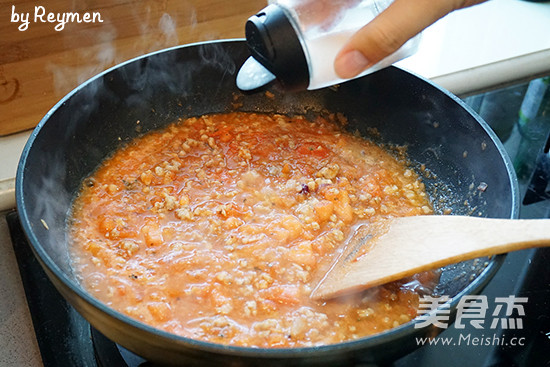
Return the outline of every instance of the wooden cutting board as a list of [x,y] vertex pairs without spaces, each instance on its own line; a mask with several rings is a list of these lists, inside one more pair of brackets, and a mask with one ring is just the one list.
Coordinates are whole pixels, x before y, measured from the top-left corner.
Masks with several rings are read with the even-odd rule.
[[[72,1],[60,0],[31,1],[27,0],[13,1],[0,0],[0,137],[35,127],[44,115],[65,95],[84,81],[110,67],[139,55],[178,45],[208,40],[244,37],[244,25],[247,18],[266,6],[266,0],[95,0]],[[43,6],[45,13],[62,14],[69,12],[83,14],[98,12],[103,22],[87,23],[67,23],[61,31],[55,31],[56,23],[33,21],[36,6]],[[26,31],[18,30],[22,22],[11,22],[17,18],[14,14],[29,13],[29,23]]]

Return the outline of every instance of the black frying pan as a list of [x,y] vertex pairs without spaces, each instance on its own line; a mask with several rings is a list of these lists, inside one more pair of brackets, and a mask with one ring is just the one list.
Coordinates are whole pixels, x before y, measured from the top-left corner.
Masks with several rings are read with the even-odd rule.
[[[360,340],[329,346],[293,349],[264,349],[223,346],[179,337],[142,324],[107,307],[89,295],[75,280],[69,261],[66,234],[66,221],[71,202],[81,183],[111,152],[140,134],[165,126],[178,118],[234,110],[314,115],[328,111],[345,113],[349,120],[348,128],[366,135],[374,127],[381,133],[376,137],[381,143],[406,145],[413,164],[425,164],[431,171],[424,180],[437,212],[448,205],[454,213],[490,217],[517,218],[519,205],[517,184],[513,170],[501,144],[485,123],[454,96],[423,79],[394,67],[327,89],[286,94],[273,87],[274,98],[268,98],[264,93],[242,94],[235,87],[235,74],[248,55],[244,41],[238,40],[206,43],[169,49],[129,61],[99,75],[80,86],[58,103],[41,121],[26,145],[19,164],[16,185],[17,205],[22,224],[35,254],[58,290],[92,325],[109,338],[137,354],[156,362],[173,364],[258,365],[323,365],[332,366],[357,362],[389,361],[416,349],[415,337],[439,332],[433,328],[415,328],[415,320],[389,331]],[[479,292],[497,270],[504,256],[500,256],[490,260],[464,263],[444,269],[437,293],[454,297],[450,308],[455,309],[460,296]]]

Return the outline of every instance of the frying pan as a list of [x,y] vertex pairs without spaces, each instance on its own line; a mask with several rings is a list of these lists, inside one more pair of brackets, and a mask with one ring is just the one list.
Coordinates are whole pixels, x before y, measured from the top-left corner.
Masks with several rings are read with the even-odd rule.
[[[19,163],[16,182],[16,199],[22,225],[36,256],[57,289],[93,326],[110,339],[139,355],[157,363],[180,365],[210,364],[239,366],[258,365],[266,366],[321,365],[331,366],[361,363],[391,361],[417,348],[415,337],[438,334],[441,330],[430,327],[417,328],[414,320],[391,330],[359,340],[327,346],[290,349],[268,349],[225,346],[183,338],[152,328],[109,308],[91,296],[77,282],[70,264],[66,230],[68,211],[81,183],[114,150],[145,132],[163,127],[179,118],[233,110],[310,115],[341,111],[348,119],[347,128],[382,143],[406,146],[411,163],[422,175],[437,213],[450,207],[454,214],[466,214],[490,217],[517,218],[519,205],[517,182],[508,157],[495,135],[485,123],[457,98],[426,80],[394,67],[333,87],[315,91],[283,93],[274,85],[270,90],[274,97],[262,92],[243,94],[235,86],[235,73],[249,55],[243,40],[226,40],[171,48],[131,60],[94,77],[71,92],[50,110],[30,136]],[[454,265],[444,269],[436,293],[450,296],[453,313],[461,295],[479,293],[502,263],[503,256]],[[419,170],[424,164],[429,170]]]

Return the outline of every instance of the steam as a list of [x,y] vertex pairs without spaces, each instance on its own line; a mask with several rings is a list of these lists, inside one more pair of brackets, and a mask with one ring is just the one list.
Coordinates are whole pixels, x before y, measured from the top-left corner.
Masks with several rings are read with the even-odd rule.
[[[106,16],[103,22],[99,28],[95,27],[88,29],[79,29],[79,38],[97,40],[94,45],[87,47],[77,47],[73,44],[67,44],[66,49],[74,51],[67,52],[66,57],[62,62],[48,63],[45,67],[46,71],[53,76],[53,89],[56,96],[61,97],[65,95],[82,83],[105,70],[129,59],[148,53],[181,44],[178,34],[178,26],[185,26],[192,30],[197,26],[197,15],[194,8],[187,5],[182,14],[181,9],[172,11],[154,12],[148,3],[146,9],[133,8],[133,16],[138,29],[138,36],[123,39],[123,33],[113,22],[112,17]],[[73,2],[71,11],[81,10],[77,2]],[[161,4],[165,9],[167,4]]]
[[65,228],[65,221],[68,208],[70,204],[70,196],[61,183],[65,174],[65,169],[64,160],[61,152],[54,152],[47,155],[43,155],[33,158],[40,161],[38,164],[43,174],[40,180],[27,180],[29,187],[27,191],[33,195],[26,194],[26,204],[27,210],[31,211],[30,216],[36,234],[43,248],[52,260],[67,274],[72,274]]
[[99,32],[90,33],[88,37],[93,37],[98,39],[99,43],[93,47],[78,49],[75,59],[76,63],[71,62],[72,65],[51,63],[46,64],[45,70],[52,74],[54,91],[56,95],[61,96],[66,94],[77,86],[118,62],[116,48],[113,42],[117,35],[115,27],[111,24],[107,23]]
[[[137,62],[127,64],[110,74],[111,78],[97,78],[81,87],[48,117],[49,121],[36,139],[36,145],[29,157],[30,166],[26,175],[26,207],[36,234],[47,253],[65,274],[74,276],[70,256],[67,223],[70,214],[72,202],[82,180],[109,154],[107,150],[120,145],[135,135],[135,116],[149,115],[153,107],[157,116],[163,116],[162,106],[152,106],[153,101],[158,101],[159,93],[168,92],[167,96],[184,97],[196,91],[195,83],[199,83],[197,72],[204,68],[215,69],[225,75],[235,74],[237,65],[221,44],[209,43],[197,47],[198,56],[191,56],[189,60],[176,59],[178,52],[163,52]],[[120,42],[120,30],[106,17],[100,29],[89,29],[88,37],[99,40],[98,45],[82,48],[68,47],[75,51],[66,53],[75,59],[46,65],[46,70],[52,74],[54,91],[60,98],[92,77],[129,58],[179,44],[178,21],[182,19],[164,11],[160,17],[152,22],[152,15],[140,20],[139,27],[142,36],[130,45]],[[193,28],[197,25],[197,15],[194,9],[187,9],[184,20],[186,26]],[[146,132],[159,121],[144,121],[139,117]]]
[[174,19],[168,14],[164,13],[161,17],[159,21],[159,28],[162,34],[166,38],[166,42],[170,44],[178,44],[178,36],[176,30],[176,23]]
[[217,69],[226,73],[234,74],[236,70],[236,66],[231,56],[225,51],[223,49],[222,45],[218,44],[212,44],[207,47],[201,47],[199,51],[200,56],[202,62],[206,65],[211,66]]

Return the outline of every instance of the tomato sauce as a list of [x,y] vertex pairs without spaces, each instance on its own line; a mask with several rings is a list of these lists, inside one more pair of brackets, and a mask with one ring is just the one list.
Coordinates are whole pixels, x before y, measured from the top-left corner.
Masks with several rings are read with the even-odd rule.
[[71,250],[74,267],[84,288],[108,306],[142,322],[166,331],[190,338],[232,345],[262,347],[301,347],[342,342],[377,333],[407,322],[416,316],[419,294],[403,285],[408,281],[431,282],[431,273],[371,289],[353,296],[329,301],[314,301],[308,297],[316,283],[328,268],[357,225],[373,223],[385,217],[431,214],[432,210],[422,183],[416,173],[408,168],[404,159],[369,141],[346,132],[331,118],[309,121],[304,117],[234,112],[180,120],[163,130],[146,134],[113,154],[85,181],[74,205],[70,223]]

